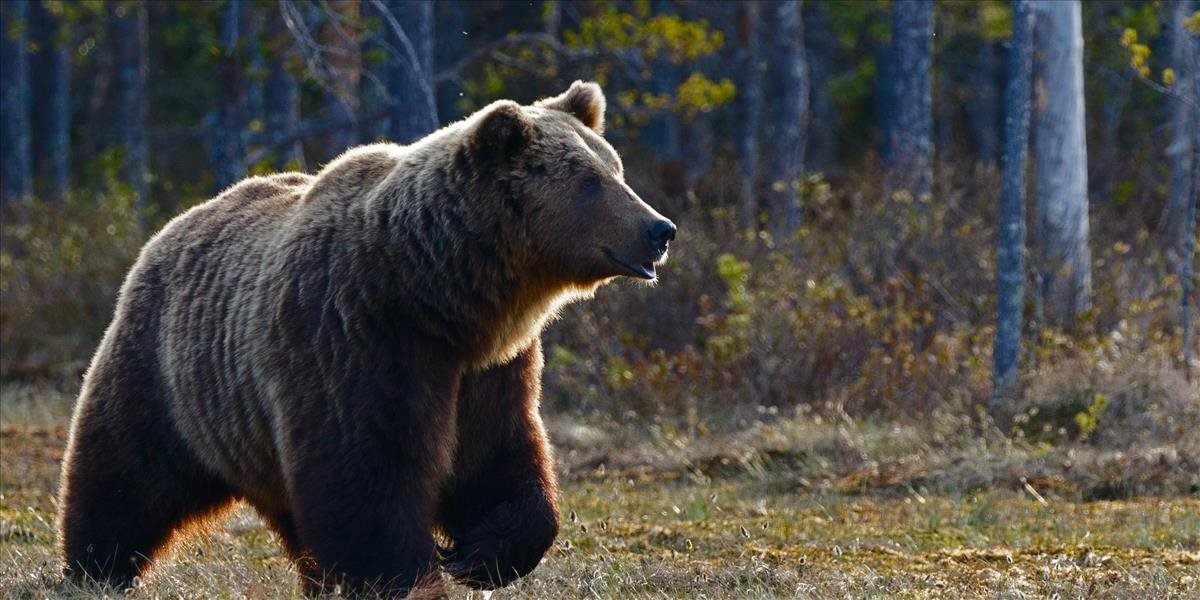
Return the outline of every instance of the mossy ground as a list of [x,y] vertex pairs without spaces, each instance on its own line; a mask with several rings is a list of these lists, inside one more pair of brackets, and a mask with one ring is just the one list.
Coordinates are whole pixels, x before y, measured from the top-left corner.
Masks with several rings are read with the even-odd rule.
[[[980,597],[1040,597],[1183,598],[1200,596],[1200,498],[1143,496],[1089,502],[1052,488],[1002,484],[960,492],[942,485],[932,492],[917,485],[846,485],[853,477],[822,482],[788,469],[756,469],[704,475],[698,469],[586,466],[579,462],[568,469],[562,483],[563,528],[557,544],[534,574],[512,587],[492,594],[494,598]],[[114,591],[65,586],[58,578],[54,548],[54,496],[66,430],[60,415],[30,415],[9,404],[0,435],[0,596],[16,598],[93,597]],[[271,598],[299,596],[294,572],[271,534],[249,508],[239,507],[204,533],[184,538],[131,598]],[[465,588],[451,587],[451,597],[469,597]]]

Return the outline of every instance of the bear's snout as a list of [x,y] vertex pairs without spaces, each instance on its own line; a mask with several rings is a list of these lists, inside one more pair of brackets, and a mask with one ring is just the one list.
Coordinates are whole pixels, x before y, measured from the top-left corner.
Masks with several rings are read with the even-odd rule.
[[651,246],[659,253],[665,253],[668,247],[669,242],[674,240],[677,229],[675,225],[668,220],[663,219],[654,222],[649,228],[647,232]]

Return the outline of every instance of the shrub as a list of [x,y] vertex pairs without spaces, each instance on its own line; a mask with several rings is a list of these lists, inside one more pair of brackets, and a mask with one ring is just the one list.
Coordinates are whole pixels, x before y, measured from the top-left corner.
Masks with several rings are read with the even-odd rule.
[[110,321],[119,285],[146,238],[140,219],[135,215],[129,195],[113,192],[86,199],[77,195],[62,203],[36,201],[8,209],[15,213],[4,219],[0,259],[0,346],[0,374],[4,379],[80,373]]

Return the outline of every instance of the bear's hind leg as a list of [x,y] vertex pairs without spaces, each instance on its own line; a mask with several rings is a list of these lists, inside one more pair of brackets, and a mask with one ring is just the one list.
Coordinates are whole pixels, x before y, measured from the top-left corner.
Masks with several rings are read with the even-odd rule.
[[193,458],[167,422],[153,418],[153,409],[141,409],[136,418],[120,421],[112,418],[111,406],[103,406],[94,398],[84,398],[75,420],[71,441],[65,457],[59,512],[60,549],[66,575],[76,580],[111,584],[120,589],[130,586],[170,540],[174,532],[190,522],[215,513],[232,502],[232,491],[208,472]]
[[264,511],[260,511],[273,531],[279,536],[282,545],[288,556],[292,561],[299,575],[302,591],[305,596],[314,596],[324,593],[333,593],[333,585],[327,585],[327,580],[317,563],[313,552],[302,544],[292,515],[288,513],[271,513]]

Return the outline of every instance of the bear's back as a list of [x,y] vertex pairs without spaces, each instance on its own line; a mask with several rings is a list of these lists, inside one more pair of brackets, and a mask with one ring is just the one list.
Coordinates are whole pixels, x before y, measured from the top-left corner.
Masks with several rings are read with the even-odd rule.
[[[249,178],[171,221],[146,247],[129,276],[122,294],[129,324],[135,321],[147,333],[141,344],[155,348],[163,395],[178,428],[208,467],[236,480],[253,480],[272,474],[274,450],[265,416],[253,395],[251,367],[243,358],[256,354],[255,340],[260,334],[253,324],[262,296],[255,290],[275,249],[287,234],[315,177],[300,172]],[[229,426],[213,427],[213,417],[218,417]]]

